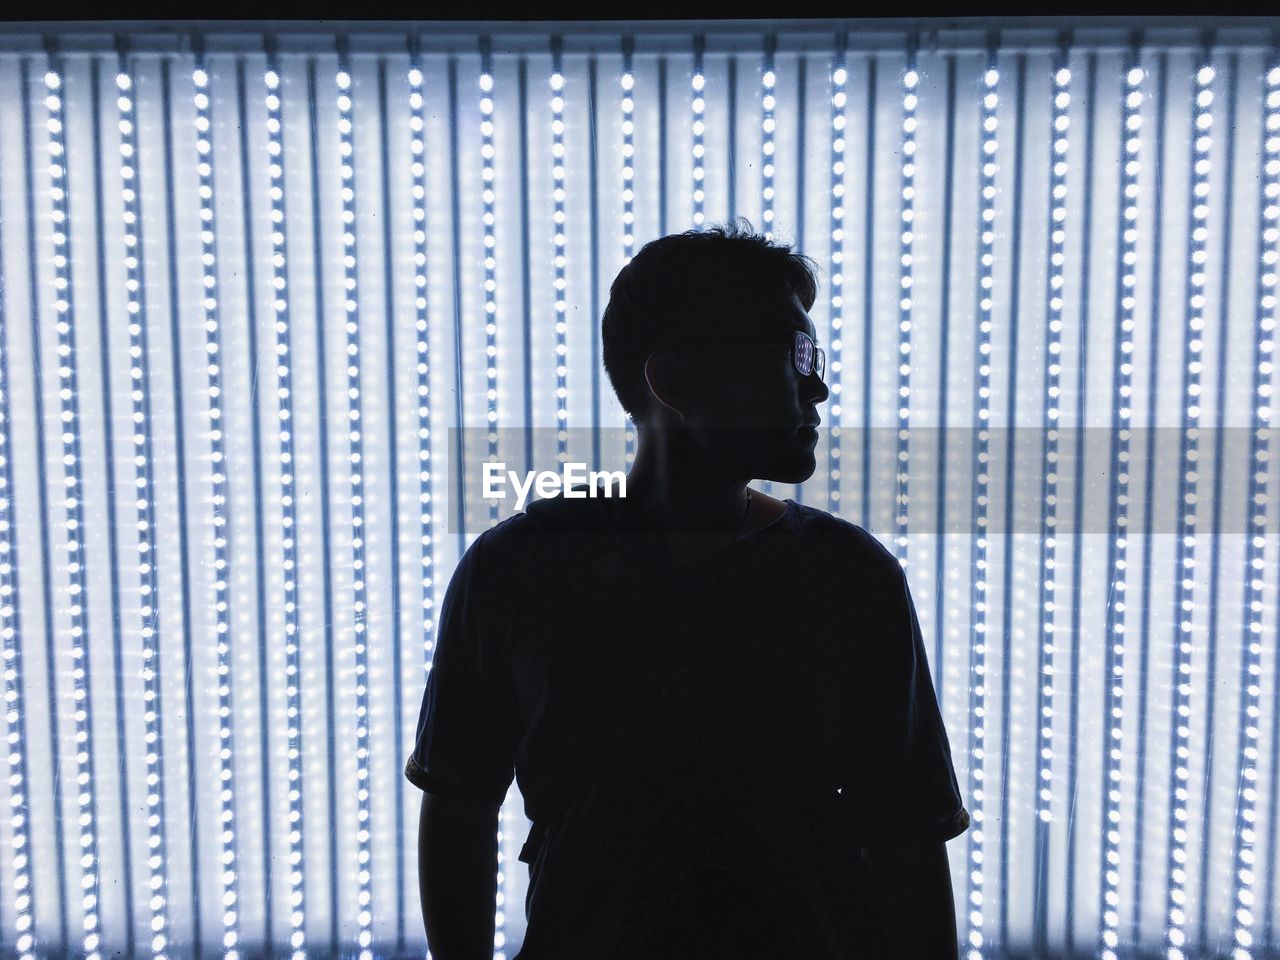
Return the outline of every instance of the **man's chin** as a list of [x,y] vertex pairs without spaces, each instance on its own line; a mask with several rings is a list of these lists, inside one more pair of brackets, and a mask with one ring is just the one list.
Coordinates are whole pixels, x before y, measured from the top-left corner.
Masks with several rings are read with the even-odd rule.
[[812,449],[804,449],[797,451],[790,451],[769,468],[756,473],[757,478],[780,483],[801,483],[811,478],[816,470],[816,459]]

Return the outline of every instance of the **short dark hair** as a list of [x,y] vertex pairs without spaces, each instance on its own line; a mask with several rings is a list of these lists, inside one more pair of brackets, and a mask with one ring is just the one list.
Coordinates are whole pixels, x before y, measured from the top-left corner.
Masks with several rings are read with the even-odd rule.
[[690,336],[704,336],[731,329],[741,315],[794,293],[809,311],[817,296],[816,262],[785,244],[755,233],[747,220],[738,217],[730,224],[665,236],[647,243],[618,274],[611,286],[609,300],[602,317],[603,363],[622,407],[637,421],[648,413],[650,396],[643,368],[649,353]]

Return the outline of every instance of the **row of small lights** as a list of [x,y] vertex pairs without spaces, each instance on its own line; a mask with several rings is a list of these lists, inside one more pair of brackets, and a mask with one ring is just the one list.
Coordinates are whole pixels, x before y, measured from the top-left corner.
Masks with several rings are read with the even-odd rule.
[[[620,78],[623,144],[622,149],[622,200],[623,242],[621,254],[621,267],[629,264],[634,255],[635,231],[634,200],[635,196],[634,87],[634,76],[632,70],[632,53],[629,45],[624,51],[623,71]],[[627,417],[624,429],[624,461],[629,468],[634,461],[636,435],[631,420]]]
[[1054,74],[1050,195],[1051,199],[1046,351],[1046,447],[1042,499],[1045,510],[1041,578],[1043,593],[1042,635],[1037,672],[1039,678],[1037,714],[1037,818],[1046,824],[1052,821],[1053,721],[1055,658],[1054,620],[1056,581],[1056,542],[1059,426],[1061,413],[1061,363],[1065,269],[1065,232],[1069,140],[1068,136],[1071,71],[1064,61]]
[[209,80],[203,56],[198,54],[192,75],[199,187],[201,256],[208,406],[215,561],[214,565],[218,687],[221,870],[224,960],[239,960],[239,930],[237,905],[239,901],[235,818],[234,745],[232,724],[231,661],[229,644],[228,595],[229,557],[227,533],[227,483],[222,400],[222,353],[220,324]]
[[704,120],[705,108],[705,76],[703,70],[703,52],[700,44],[696,50],[691,85],[692,133],[692,177],[691,194],[693,206],[692,218],[694,227],[701,228],[704,222],[704,202],[705,198],[704,181],[705,172],[704,167],[705,146],[704,141],[705,124]]
[[[494,133],[494,80],[488,52],[484,52],[479,80],[483,220],[485,315],[486,353],[486,433],[490,462],[497,460],[497,404],[496,289],[496,179]],[[505,923],[504,898],[505,829],[501,822],[497,829],[497,887],[495,895],[495,946],[502,947],[505,942]],[[496,502],[490,504],[490,524],[496,523],[497,506]]]
[[419,532],[422,572],[421,576],[423,657],[424,674],[429,675],[435,642],[434,535],[431,448],[430,351],[428,293],[425,144],[425,99],[423,95],[424,74],[416,62],[408,72],[410,119],[410,162],[413,229],[413,241],[416,372],[419,508]]
[[[847,95],[845,88],[848,76],[843,49],[832,73],[831,123],[832,127],[831,154],[830,252],[829,291],[831,339],[829,346],[831,436],[838,437],[842,409],[841,356],[843,325],[844,290],[845,186],[845,139]],[[830,466],[828,473],[828,501],[833,511],[840,513],[840,444],[832,443],[829,448]]]
[[92,736],[87,712],[89,693],[88,641],[85,614],[87,604],[83,536],[83,510],[77,370],[74,328],[74,306],[69,254],[66,158],[62,97],[62,72],[51,54],[49,69],[45,76],[51,201],[56,295],[55,299],[62,450],[66,547],[66,567],[69,577],[72,653],[73,661],[76,777],[81,877],[80,884],[85,960],[101,960],[100,881]]
[[[29,806],[26,793],[25,718],[21,648],[18,641],[15,569],[18,563],[12,524],[10,494],[12,474],[9,452],[9,419],[8,354],[0,354],[0,634],[4,637],[3,667],[6,726],[7,730],[12,841],[12,857],[16,939],[15,947],[18,960],[33,960],[34,939],[31,930],[33,917],[31,895]],[[7,323],[4,310],[0,310],[0,351],[8,350]]]
[[270,185],[270,207],[276,350],[276,376],[279,410],[280,505],[282,516],[286,673],[286,697],[289,823],[288,832],[289,855],[288,870],[292,960],[305,960],[305,919],[303,873],[304,866],[300,692],[299,687],[300,662],[298,636],[296,509],[292,423],[293,419],[292,364],[290,353],[290,320],[287,284],[287,249],[284,180],[284,160],[279,73],[273,55],[265,73]]
[[[771,43],[766,52],[763,67],[761,97],[761,128],[762,132],[761,155],[761,193],[763,234],[768,239],[773,240],[774,216],[775,131],[776,123],[774,113],[776,105],[775,85],[776,77],[773,48]],[[760,484],[765,495],[772,495],[773,483],[767,479]]]
[[1120,807],[1122,792],[1125,601],[1127,581],[1127,506],[1129,499],[1129,452],[1132,409],[1133,342],[1137,261],[1136,251],[1141,137],[1141,117],[1143,69],[1135,63],[1126,71],[1122,123],[1123,161],[1121,185],[1121,256],[1117,310],[1120,325],[1115,338],[1115,370],[1113,409],[1118,424],[1112,469],[1116,484],[1114,505],[1118,532],[1111,544],[1112,559],[1108,569],[1109,583],[1107,613],[1104,702],[1105,706],[1105,778],[1103,808],[1100,913],[1102,920],[1100,954],[1103,960],[1116,960],[1120,901]]
[[[484,54],[479,82],[480,86],[482,201],[485,332],[486,408],[486,434],[488,457],[491,462],[498,459],[497,441],[497,368],[496,323],[497,303],[496,262],[496,178],[494,135],[494,81],[487,49]],[[497,503],[490,503],[490,525],[497,523]]]
[[974,538],[973,627],[975,634],[972,645],[970,693],[970,787],[972,827],[969,832],[970,862],[968,960],[982,960],[983,920],[985,790],[984,786],[986,677],[985,662],[988,560],[987,518],[989,474],[990,362],[991,349],[994,228],[996,189],[997,119],[999,74],[993,59],[983,76],[981,155],[981,237],[979,263],[979,298],[978,377],[976,383],[976,403],[979,422],[976,450],[978,491],[976,497],[978,535]]
[[775,90],[776,76],[772,51],[766,54],[762,78],[761,107],[762,112],[761,181],[762,215],[764,234],[769,239],[773,238],[774,215],[773,203],[774,197],[774,158],[775,148],[774,135],[776,124],[774,114],[776,103]]
[[1039,874],[1041,851],[1047,849],[1049,824],[1053,819],[1053,728],[1055,677],[1055,630],[1057,547],[1056,532],[1058,499],[1059,427],[1061,415],[1061,364],[1065,271],[1066,213],[1071,73],[1065,49],[1054,73],[1051,125],[1049,251],[1046,315],[1047,319],[1044,417],[1047,424],[1041,501],[1042,511],[1040,590],[1040,639],[1037,657],[1036,717],[1036,869]]
[[1195,74],[1190,206],[1192,224],[1187,281],[1187,362],[1183,403],[1184,425],[1179,504],[1184,513],[1177,551],[1175,606],[1178,615],[1173,685],[1169,828],[1168,873],[1165,940],[1167,960],[1185,960],[1188,817],[1190,762],[1191,635],[1194,627],[1194,612],[1198,437],[1200,407],[1206,271],[1209,206],[1210,162],[1214,68],[1206,63]]
[[149,381],[145,302],[143,297],[139,199],[138,192],[136,123],[133,84],[122,53],[116,79],[118,116],[123,231],[130,361],[129,367],[133,433],[136,499],[137,565],[141,627],[146,763],[148,854],[152,948],[155,960],[163,960],[167,943],[167,826],[163,796],[163,748],[158,671],[159,644],[155,559],[154,505],[154,482],[151,472],[151,429],[149,419]]
[[1240,726],[1242,731],[1237,762],[1239,799],[1234,845],[1234,923],[1232,960],[1251,960],[1255,919],[1256,835],[1260,710],[1266,537],[1262,534],[1267,514],[1270,453],[1268,429],[1272,420],[1278,239],[1280,235],[1280,65],[1274,65],[1267,71],[1265,84],[1262,176],[1260,180],[1259,238],[1260,260],[1256,293],[1256,331],[1252,391],[1254,426],[1251,437],[1250,528],[1245,564],[1248,635],[1242,648]]
[[[0,309],[0,634],[3,638],[4,711],[7,735],[8,784],[10,791],[10,821],[12,850],[14,925],[16,936],[14,943],[16,960],[35,960],[34,949],[31,856],[31,836],[26,755],[26,709],[24,694],[25,685],[19,622],[16,572],[19,567],[18,548],[12,522],[12,470],[10,435],[9,344],[7,311]],[[23,82],[24,102],[27,82],[24,69]]]
[[359,960],[372,960],[371,864],[368,669],[365,525],[363,472],[364,468],[358,277],[358,250],[355,221],[354,128],[352,114],[352,79],[344,62],[336,73],[342,211],[345,326],[346,333],[349,461],[352,514],[352,587],[355,670],[357,845],[356,871]]
[[908,440],[909,435],[911,350],[914,217],[916,146],[915,133],[917,126],[915,113],[918,102],[917,89],[919,78],[913,53],[902,77],[902,95],[899,234],[899,328],[897,358],[898,385],[895,396],[897,407],[897,448],[895,460],[895,500],[896,552],[902,565],[906,567],[907,533],[909,506]]
[[556,343],[555,352],[557,439],[557,463],[564,464],[568,459],[567,436],[568,415],[567,402],[567,330],[566,271],[567,231],[565,201],[566,195],[565,165],[566,161],[564,110],[564,77],[561,71],[561,52],[557,48],[553,55],[552,73],[550,78],[551,100],[553,230],[554,252],[554,302]]

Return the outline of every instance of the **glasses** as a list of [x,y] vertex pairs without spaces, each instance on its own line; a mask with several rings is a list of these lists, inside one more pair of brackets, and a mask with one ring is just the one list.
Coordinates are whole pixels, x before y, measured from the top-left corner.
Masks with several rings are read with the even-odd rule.
[[720,344],[727,343],[762,344],[790,344],[792,361],[797,371],[804,377],[815,372],[820,380],[824,380],[825,368],[825,353],[805,332],[797,330],[790,333],[756,337],[732,337],[688,339],[681,341],[677,346],[688,344]]

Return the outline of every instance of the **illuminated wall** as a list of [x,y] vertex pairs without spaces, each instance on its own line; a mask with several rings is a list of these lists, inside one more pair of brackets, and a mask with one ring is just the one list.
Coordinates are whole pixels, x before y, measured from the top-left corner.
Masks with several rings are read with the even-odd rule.
[[[601,369],[597,322],[614,274],[648,238],[741,215],[799,246],[823,266],[815,319],[831,385],[815,477],[800,486],[759,485],[866,525],[907,563],[972,828],[949,846],[966,956],[1277,956],[1276,466],[1271,437],[1280,156],[1280,61],[1267,29],[1063,24],[996,33],[809,23],[773,36],[756,25],[580,25],[559,36],[528,25],[485,39],[454,26],[291,27],[275,35],[83,32],[47,44],[38,30],[10,26],[0,41],[0,585],[7,761],[0,787],[0,944],[15,956],[200,955],[423,954],[414,851],[419,792],[404,780],[440,599],[461,550],[499,511],[454,496],[455,426],[526,433],[505,458],[547,470],[563,455],[612,468],[628,464],[635,443]],[[515,859],[528,827],[515,786],[504,809],[497,955],[510,956],[522,937],[526,867]],[[959,473],[923,466],[943,443],[959,445]],[[1014,454],[1007,426],[1030,432],[1031,454]],[[1012,521],[1015,498],[1030,495],[1034,523]],[[956,527],[939,508],[956,497],[970,510]]]

